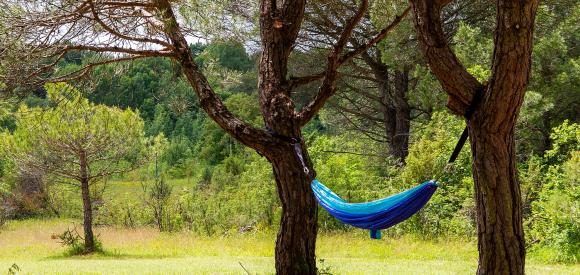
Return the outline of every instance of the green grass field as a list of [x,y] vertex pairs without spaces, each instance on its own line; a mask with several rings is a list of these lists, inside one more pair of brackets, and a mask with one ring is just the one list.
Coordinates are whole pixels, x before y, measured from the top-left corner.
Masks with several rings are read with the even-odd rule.
[[[273,255],[275,232],[248,233],[234,236],[201,237],[190,233],[159,233],[154,228],[126,229],[100,227],[96,229],[105,249],[105,253],[91,256],[65,256],[66,249],[50,237],[55,233],[60,233],[77,221],[52,219],[54,220],[30,220],[9,222],[0,232],[0,274],[5,274],[14,263],[22,270],[18,274],[246,274],[242,266],[252,274],[271,274],[274,270]],[[320,234],[317,245],[317,257],[324,260],[324,266],[329,267],[332,274],[465,274],[474,273],[477,262],[476,243],[469,241],[464,242],[459,240],[422,241],[408,237],[397,239],[370,240],[363,231],[353,234]],[[527,261],[527,274],[580,274],[580,265],[553,265],[544,263],[530,255]]]

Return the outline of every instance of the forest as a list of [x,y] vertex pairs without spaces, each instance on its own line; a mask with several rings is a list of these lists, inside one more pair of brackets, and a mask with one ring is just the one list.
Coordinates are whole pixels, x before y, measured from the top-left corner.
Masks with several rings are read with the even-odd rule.
[[[246,1],[92,0],[72,1],[0,0],[0,273],[19,274],[580,274],[580,1],[356,0],[276,0]],[[320,201],[312,182],[321,182],[354,207],[404,192],[432,179],[438,183],[422,208],[395,225],[358,229],[337,219]],[[379,239],[371,239],[367,229],[379,230]]]

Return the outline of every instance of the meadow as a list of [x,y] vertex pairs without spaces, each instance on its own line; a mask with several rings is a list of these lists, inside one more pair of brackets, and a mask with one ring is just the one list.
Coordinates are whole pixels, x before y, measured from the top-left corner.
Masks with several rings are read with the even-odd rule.
[[[500,274],[580,274],[580,0],[478,1],[331,1],[327,0],[193,1],[148,0],[32,1],[0,0],[0,274]],[[317,180],[345,200],[325,201]],[[357,228],[382,229],[383,240],[371,240],[368,231]]]
[[[105,248],[105,252],[86,256],[69,256],[66,249],[50,237],[81,221],[66,219],[10,221],[0,232],[0,270],[3,274],[15,263],[20,270],[19,274],[248,274],[274,274],[274,261],[273,256],[275,231],[248,232],[227,236],[223,235],[208,237],[189,232],[163,233],[153,228],[144,227],[132,229],[109,227],[97,227],[96,231]],[[408,236],[394,239],[386,238],[378,241],[369,239],[365,231],[356,231],[347,233],[320,233],[317,244],[317,258],[320,269],[331,274],[465,274],[475,272],[477,261],[476,243],[471,240],[450,239],[432,240],[422,240]],[[543,261],[538,253],[528,253],[527,274],[580,274],[580,265],[553,264]]]

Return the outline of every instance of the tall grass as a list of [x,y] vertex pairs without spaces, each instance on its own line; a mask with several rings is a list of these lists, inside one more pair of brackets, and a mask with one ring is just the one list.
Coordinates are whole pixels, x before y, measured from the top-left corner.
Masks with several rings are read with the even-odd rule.
[[[24,274],[224,274],[244,274],[240,263],[252,273],[265,274],[272,273],[274,264],[273,259],[275,232],[267,231],[212,237],[200,236],[190,232],[162,233],[151,227],[132,229],[105,227],[97,227],[96,232],[103,243],[104,253],[87,256],[66,256],[66,249],[50,238],[52,234],[61,232],[79,221],[71,220],[52,219],[48,220],[33,220],[11,221],[0,232],[0,273],[4,272],[15,263],[21,268]],[[476,267],[477,259],[476,243],[469,240],[451,239],[431,241],[425,241],[410,236],[394,239],[387,238],[378,241],[369,239],[365,231],[356,231],[356,233],[329,234],[321,233],[317,242],[317,258],[324,259],[324,263],[334,274],[458,274],[473,273]],[[541,260],[532,256],[528,261],[527,270],[529,274],[580,274],[580,265],[545,265]]]

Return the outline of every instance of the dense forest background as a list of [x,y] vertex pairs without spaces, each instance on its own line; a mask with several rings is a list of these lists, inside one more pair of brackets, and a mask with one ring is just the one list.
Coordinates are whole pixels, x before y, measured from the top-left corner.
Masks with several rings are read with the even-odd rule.
[[[37,89],[29,96],[3,101],[0,125],[5,135],[13,135],[21,128],[32,128],[22,116],[62,106],[76,109],[74,97],[55,100],[47,95],[51,93],[67,94],[74,87],[92,104],[114,107],[137,113],[144,124],[142,132],[147,141],[147,157],[135,170],[106,178],[92,186],[96,225],[109,225],[130,227],[153,225],[164,231],[190,230],[209,235],[268,229],[279,226],[280,208],[270,165],[259,154],[239,144],[220,129],[200,108],[192,87],[184,80],[178,67],[167,58],[149,58],[128,63],[104,65],[66,87],[54,86]],[[426,180],[437,179],[441,186],[428,205],[410,220],[383,233],[392,236],[414,234],[423,238],[475,237],[476,230],[469,146],[465,147],[454,165],[447,165],[447,161],[465,125],[462,120],[450,114],[445,107],[445,93],[429,71],[417,48],[410,20],[406,19],[394,34],[379,44],[374,51],[354,60],[342,69],[338,94],[303,131],[319,179],[349,201],[368,201],[399,192]],[[533,59],[533,72],[516,128],[518,167],[521,184],[527,245],[533,249],[543,250],[553,261],[576,262],[580,259],[580,121],[580,4],[576,1],[556,1],[542,4],[538,10]],[[257,81],[256,68],[260,52],[253,51],[252,42],[221,38],[210,42],[191,44],[190,48],[214,88],[233,112],[258,127],[262,127],[256,89]],[[74,186],[56,183],[49,175],[24,169],[5,154],[0,161],[0,220],[41,216],[82,217],[82,205]],[[447,25],[456,53],[469,72],[483,79],[488,78],[492,51],[493,27],[481,14],[493,12],[481,7],[469,6],[460,12],[462,21],[451,14]],[[312,45],[302,45],[304,50],[292,56],[294,75],[317,71],[322,65],[314,62],[325,54]],[[59,65],[54,74],[66,74],[91,61],[95,56],[71,52]],[[353,229],[339,223],[325,212],[320,210],[320,229],[326,231],[347,231]],[[314,33],[331,33],[322,23],[307,17],[308,30]],[[301,87],[297,102],[305,102],[312,92],[312,86]],[[368,22],[379,22],[389,15],[376,12]],[[2,147],[15,146],[3,142]],[[131,158],[124,164],[131,167]]]

